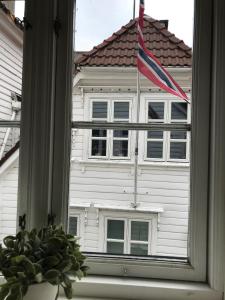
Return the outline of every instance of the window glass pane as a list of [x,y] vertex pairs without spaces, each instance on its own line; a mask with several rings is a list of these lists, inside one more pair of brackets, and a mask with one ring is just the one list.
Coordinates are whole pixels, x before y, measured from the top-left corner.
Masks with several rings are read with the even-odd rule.
[[92,136],[95,137],[106,137],[107,135],[107,130],[103,130],[96,129],[92,130]]
[[128,142],[127,140],[123,141],[119,140],[114,140],[113,143],[113,156],[127,157],[128,155]]
[[108,220],[107,232],[107,238],[114,239],[124,239],[124,221],[120,220]]
[[106,102],[93,102],[93,108],[92,117],[95,118],[105,118],[106,120],[107,116],[107,111],[108,103]]
[[171,131],[170,136],[171,134],[171,139],[186,139],[187,137],[187,132],[185,131]]
[[131,224],[131,240],[142,241],[148,241],[148,230],[149,224],[148,222],[132,221]]
[[115,137],[128,138],[128,131],[126,130],[114,130],[113,133],[114,138]]
[[106,140],[92,140],[92,156],[106,156]]
[[130,251],[132,255],[148,255],[148,245],[146,244],[139,244],[131,243],[131,247]]
[[128,119],[129,117],[129,102],[114,102],[114,119]]
[[175,159],[186,159],[186,143],[184,142],[171,142],[170,145],[170,158]]
[[148,131],[148,138],[157,139],[162,139],[163,137],[163,131]]
[[162,142],[150,141],[152,142],[147,142],[147,157],[150,158],[162,158],[163,156],[163,142]]
[[69,217],[69,234],[73,235],[77,235],[77,217]]
[[150,102],[148,105],[148,118],[151,119],[164,119],[164,103],[162,102]]
[[107,253],[116,254],[123,254],[124,252],[124,244],[119,242],[107,242]]
[[172,103],[171,108],[171,119],[179,119],[186,120],[187,118],[187,103],[183,102],[185,103]]

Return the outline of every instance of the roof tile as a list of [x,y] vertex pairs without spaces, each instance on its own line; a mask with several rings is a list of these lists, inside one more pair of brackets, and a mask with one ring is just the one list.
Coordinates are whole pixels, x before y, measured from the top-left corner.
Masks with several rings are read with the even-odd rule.
[[[133,19],[110,37],[97,46],[96,46],[90,51],[79,57],[76,63],[80,66],[124,66],[131,67],[136,66],[137,35],[137,19]],[[191,66],[191,56],[192,58],[191,48],[186,45],[183,41],[179,39],[173,34],[167,30],[164,24],[150,17],[145,16],[144,25],[144,35],[146,47],[151,50],[154,54],[164,66],[178,66],[180,67]]]

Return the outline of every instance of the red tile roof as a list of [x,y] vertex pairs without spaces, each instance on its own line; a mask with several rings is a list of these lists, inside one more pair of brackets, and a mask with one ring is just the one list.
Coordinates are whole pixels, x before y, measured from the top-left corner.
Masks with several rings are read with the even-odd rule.
[[[85,53],[75,61],[78,66],[109,66],[107,67],[116,66],[132,67],[136,66],[137,38],[137,19],[133,19],[110,37],[97,46],[96,46],[90,51]],[[175,37],[175,35],[169,32],[166,28],[165,24],[152,18],[146,16],[144,23],[144,37],[147,48],[153,52],[153,53],[164,66],[181,67],[191,67],[191,59],[192,55],[191,48],[186,45],[183,41]]]

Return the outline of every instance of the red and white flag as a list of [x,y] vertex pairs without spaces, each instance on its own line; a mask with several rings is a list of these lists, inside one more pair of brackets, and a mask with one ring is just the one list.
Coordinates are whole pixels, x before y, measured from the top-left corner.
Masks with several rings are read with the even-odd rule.
[[139,16],[138,25],[138,45],[137,64],[138,70],[146,77],[156,85],[162,89],[172,94],[189,102],[186,94],[177,83],[165,69],[161,64],[158,59],[154,56],[152,52],[147,49],[144,42],[143,32],[144,24],[144,0],[140,0]]

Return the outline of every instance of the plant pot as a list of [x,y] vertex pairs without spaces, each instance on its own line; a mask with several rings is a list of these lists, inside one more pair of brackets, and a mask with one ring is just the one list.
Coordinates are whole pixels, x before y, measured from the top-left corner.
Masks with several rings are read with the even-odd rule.
[[44,283],[37,284],[31,285],[29,287],[27,293],[24,297],[23,299],[26,300],[55,300],[58,288],[58,286],[54,286],[46,282]]

